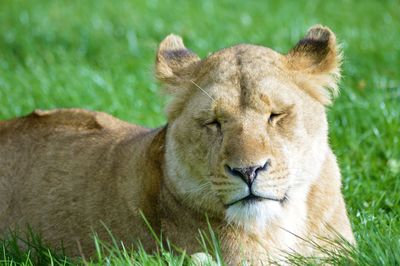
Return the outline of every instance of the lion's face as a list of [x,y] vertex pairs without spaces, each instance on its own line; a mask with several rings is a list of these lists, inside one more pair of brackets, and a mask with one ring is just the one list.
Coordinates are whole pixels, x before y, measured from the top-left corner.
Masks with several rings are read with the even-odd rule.
[[[257,224],[263,225],[280,214],[293,203],[306,200],[305,195],[311,183],[319,172],[323,157],[327,149],[327,127],[322,93],[309,91],[315,89],[323,90],[322,85],[309,84],[312,73],[301,75],[291,57],[298,56],[297,60],[304,65],[302,54],[295,55],[296,50],[285,57],[267,48],[248,45],[239,45],[220,51],[201,61],[197,61],[195,56],[188,52],[174,52],[163,57],[184,56],[191,61],[187,67],[177,60],[173,65],[185,68],[184,75],[178,76],[179,80],[169,80],[169,84],[178,89],[169,107],[169,122],[166,149],[166,171],[170,184],[188,206],[224,217],[230,222],[245,226]],[[324,79],[316,77],[314,81]]]

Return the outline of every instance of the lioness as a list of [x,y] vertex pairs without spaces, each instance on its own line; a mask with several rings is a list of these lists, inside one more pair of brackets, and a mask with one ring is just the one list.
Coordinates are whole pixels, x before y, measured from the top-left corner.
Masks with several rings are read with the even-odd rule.
[[221,50],[201,60],[196,54],[186,49],[180,37],[171,34],[161,42],[156,58],[156,75],[173,97],[167,108],[168,124],[155,130],[129,124],[103,113],[74,109],[34,112],[28,116],[0,123],[0,231],[4,235],[9,229],[22,228],[28,224],[53,246],[62,245],[70,255],[90,254],[95,249],[90,235],[94,230],[103,238],[108,238],[104,225],[110,229],[116,238],[129,244],[139,240],[149,251],[157,247],[140,215],[141,211],[156,232],[190,253],[201,251],[197,231],[207,228],[206,213],[213,228],[220,236],[223,256],[228,264],[235,265],[244,260],[253,264],[262,264],[286,251],[295,251],[305,255],[314,254],[315,250],[308,240],[318,241],[322,238],[335,239],[339,233],[352,244],[354,240],[341,191],[340,171],[328,142],[328,127],[325,107],[338,90],[337,84],[340,74],[341,54],[333,34],[328,28],[317,25],[310,29],[288,54],[283,55],[265,47],[243,44]]

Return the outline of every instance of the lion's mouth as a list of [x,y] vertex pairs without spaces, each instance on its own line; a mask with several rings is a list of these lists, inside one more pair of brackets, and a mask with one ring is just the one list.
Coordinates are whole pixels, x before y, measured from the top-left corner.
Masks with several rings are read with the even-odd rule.
[[266,200],[275,201],[280,203],[283,204],[288,200],[286,192],[285,194],[282,198],[268,197],[259,196],[255,195],[252,193],[251,193],[245,197],[242,198],[234,201],[225,205],[226,209],[227,208],[238,203],[245,204],[254,204],[254,203]]

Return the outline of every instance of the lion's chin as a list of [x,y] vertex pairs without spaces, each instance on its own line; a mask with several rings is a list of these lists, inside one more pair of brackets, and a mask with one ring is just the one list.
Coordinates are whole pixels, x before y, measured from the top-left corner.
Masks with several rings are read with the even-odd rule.
[[225,218],[228,223],[234,225],[241,227],[246,231],[262,231],[282,213],[282,206],[278,201],[262,200],[264,201],[244,202],[239,202],[236,204],[229,206],[226,210]]

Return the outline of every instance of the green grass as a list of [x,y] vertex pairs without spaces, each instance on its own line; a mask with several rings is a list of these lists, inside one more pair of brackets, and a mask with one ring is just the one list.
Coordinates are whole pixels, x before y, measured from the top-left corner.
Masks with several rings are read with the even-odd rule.
[[[159,87],[151,75],[157,43],[170,32],[182,35],[188,47],[204,56],[210,52],[237,43],[245,42],[265,45],[282,52],[288,51],[312,24],[321,23],[332,28],[343,45],[345,57],[341,93],[329,113],[331,143],[338,157],[343,176],[343,190],[358,246],[344,257],[332,255],[334,264],[348,265],[350,256],[356,265],[400,265],[400,34],[400,1],[304,1],[196,1],[104,1],[39,1],[1,0],[0,5],[0,120],[29,113],[36,108],[78,107],[108,112],[122,119],[152,127],[166,123],[163,108],[166,98],[157,91]],[[37,264],[39,258],[47,264],[77,262],[70,258],[64,258],[41,243],[38,251],[33,248],[29,251],[16,251],[15,240],[1,241],[0,262],[10,265],[24,265]],[[179,254],[174,255],[167,249],[151,256],[142,250],[130,251],[119,248],[106,257],[99,258],[98,263],[126,264],[134,258],[138,263],[179,265],[191,261]],[[299,257],[293,262],[313,264],[311,260],[303,261]]]

